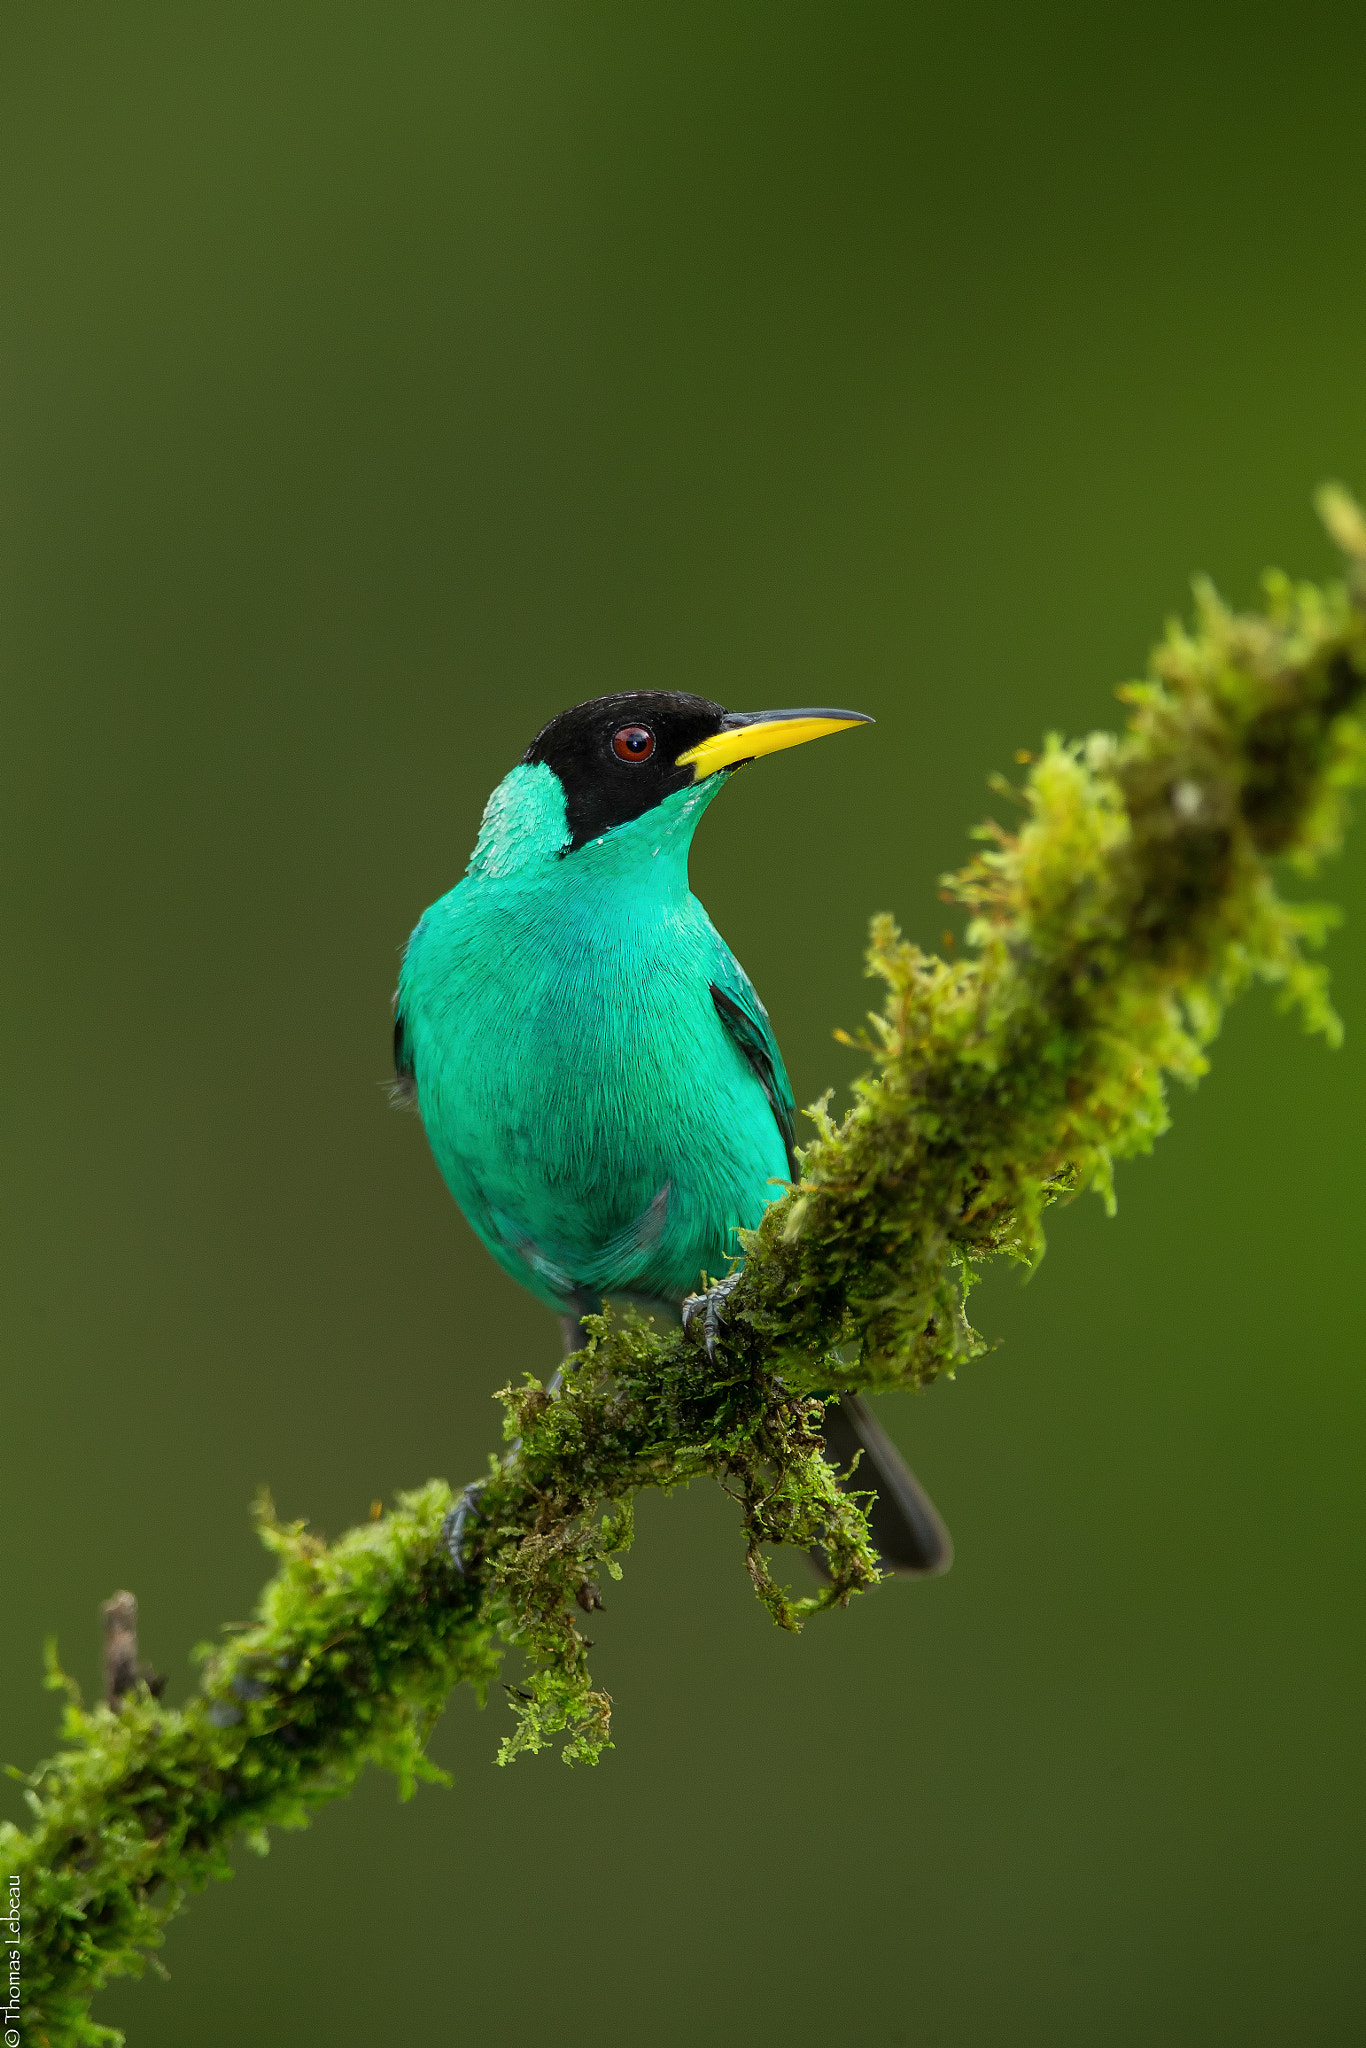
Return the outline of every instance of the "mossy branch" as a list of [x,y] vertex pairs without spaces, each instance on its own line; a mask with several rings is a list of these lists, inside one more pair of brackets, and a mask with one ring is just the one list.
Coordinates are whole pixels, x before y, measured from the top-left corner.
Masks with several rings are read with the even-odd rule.
[[[1306,873],[1339,845],[1347,787],[1361,779],[1366,740],[1350,709],[1366,683],[1366,519],[1344,492],[1326,491],[1319,508],[1349,563],[1346,582],[1323,589],[1268,576],[1264,611],[1238,617],[1200,585],[1194,625],[1170,627],[1145,680],[1125,687],[1126,733],[1047,743],[1016,791],[1022,822],[980,828],[980,853],[942,887],[969,914],[966,957],[946,962],[903,940],[887,917],[875,921],[870,964],[886,995],[861,1040],[871,1064],[842,1123],[818,1107],[800,1185],[775,1204],[749,1242],[714,1367],[694,1340],[632,1319],[589,1318],[587,1346],[553,1395],[535,1381],[503,1392],[511,1451],[494,1461],[467,1532],[467,1575],[456,1572],[441,1537],[453,1496],[435,1480],[330,1547],[260,1506],[261,1535],[279,1561],[253,1624],[206,1652],[202,1688],[183,1708],[166,1707],[140,1682],[114,1704],[85,1709],[53,1661],[51,1683],[68,1690],[63,1752],[28,1777],[35,1827],[5,1830],[6,1867],[24,1880],[26,2039],[53,2045],[116,2040],[87,2018],[92,1993],[112,1976],[138,1971],[189,1890],[224,1872],[233,1833],[264,1849],[269,1826],[300,1826],[372,1762],[396,1772],[404,1795],[433,1770],[424,1743],[452,1688],[465,1680],[483,1696],[510,1645],[526,1660],[503,1760],[562,1736],[566,1760],[595,1759],[608,1739],[610,1700],[592,1685],[580,1623],[629,1540],[634,1495],[713,1475],[738,1499],[753,1584],[775,1620],[787,1628],[877,1582],[865,1518],[821,1456],[821,1397],[832,1388],[920,1386],[981,1350],[964,1308],[976,1264],[992,1254],[1037,1260],[1046,1205],[1089,1188],[1110,1200],[1113,1161],[1147,1149],[1166,1126],[1168,1079],[1196,1080],[1227,1002],[1254,981],[1271,982],[1311,1029],[1338,1036],[1322,970],[1305,956],[1329,926],[1329,912],[1278,895],[1272,862]],[[818,1594],[794,1600],[772,1575],[769,1550],[823,1547],[833,1575]]]

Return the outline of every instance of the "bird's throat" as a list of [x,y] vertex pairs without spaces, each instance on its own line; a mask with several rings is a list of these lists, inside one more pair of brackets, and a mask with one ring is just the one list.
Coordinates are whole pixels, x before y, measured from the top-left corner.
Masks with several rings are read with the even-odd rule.
[[467,873],[471,880],[495,883],[516,876],[560,890],[593,892],[605,885],[616,888],[635,884],[642,892],[670,894],[687,886],[687,855],[699,817],[729,777],[724,771],[672,794],[645,813],[571,849],[563,787],[549,765],[522,765],[513,769],[490,795]]

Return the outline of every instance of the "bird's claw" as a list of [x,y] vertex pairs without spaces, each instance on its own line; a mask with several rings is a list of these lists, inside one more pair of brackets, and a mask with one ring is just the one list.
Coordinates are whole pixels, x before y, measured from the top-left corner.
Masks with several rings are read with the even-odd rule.
[[724,1319],[724,1304],[740,1279],[740,1274],[736,1272],[710,1286],[705,1292],[688,1296],[683,1303],[681,1312],[684,1331],[691,1334],[694,1323],[700,1318],[702,1325],[702,1342],[709,1363],[715,1365],[717,1342]]
[[463,1578],[468,1576],[464,1552],[464,1538],[466,1526],[472,1518],[478,1520],[475,1503],[486,1482],[474,1482],[467,1485],[445,1519],[442,1530],[442,1536],[456,1571]]

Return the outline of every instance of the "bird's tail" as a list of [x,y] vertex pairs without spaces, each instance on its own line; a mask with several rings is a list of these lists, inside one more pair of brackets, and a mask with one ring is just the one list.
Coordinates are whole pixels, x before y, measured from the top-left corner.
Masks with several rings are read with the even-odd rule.
[[[862,1453],[849,1484],[852,1491],[877,1490],[869,1512],[870,1530],[884,1570],[899,1575],[923,1577],[945,1574],[953,1562],[952,1539],[939,1514],[870,1407],[857,1394],[847,1393],[825,1411],[823,1430],[827,1458],[843,1471]],[[813,1552],[814,1561],[824,1571],[824,1558]]]

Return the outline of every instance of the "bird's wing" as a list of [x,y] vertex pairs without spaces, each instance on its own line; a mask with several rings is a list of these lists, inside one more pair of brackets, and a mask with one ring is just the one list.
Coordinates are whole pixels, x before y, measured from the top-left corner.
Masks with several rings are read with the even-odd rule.
[[795,1152],[795,1103],[785,1067],[764,1006],[740,965],[730,955],[710,982],[711,997],[720,1020],[751,1069],[767,1097],[784,1144],[790,1175],[794,1180],[799,1176]]
[[393,1046],[395,1079],[391,1089],[391,1099],[397,1103],[410,1103],[416,1095],[416,1083],[412,1055],[406,1040],[404,1021],[395,996],[395,1010],[393,1034]]

